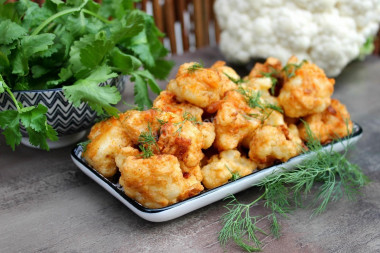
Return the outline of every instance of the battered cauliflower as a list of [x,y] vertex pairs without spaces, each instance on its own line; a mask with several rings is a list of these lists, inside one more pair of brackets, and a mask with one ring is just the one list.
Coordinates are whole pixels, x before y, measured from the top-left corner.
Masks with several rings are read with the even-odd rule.
[[89,134],[88,138],[90,141],[82,155],[86,161],[91,166],[105,177],[112,177],[117,171],[115,160],[115,156],[122,147],[125,147],[131,144],[127,134],[123,128],[120,122],[117,118],[112,117],[107,120],[99,122],[93,126]]
[[334,90],[334,79],[328,79],[322,69],[312,63],[308,62],[296,63],[298,61],[296,58],[292,57],[285,68],[285,78],[283,87],[281,88],[278,100],[280,104],[283,108],[286,116],[295,118],[297,117],[301,117],[324,111],[331,103],[331,96]]
[[256,170],[256,164],[252,161],[248,159],[241,155],[239,151],[235,150],[227,150],[213,156],[209,159],[208,164],[202,167],[202,172],[203,178],[202,182],[204,186],[208,189],[212,189],[228,182],[233,176],[238,177],[242,177],[250,174]]
[[200,108],[187,102],[178,102],[174,93],[167,91],[162,91],[158,97],[154,100],[153,104],[153,108],[158,108],[166,112],[171,112],[181,116],[186,112],[190,113],[192,115],[196,118],[197,121],[202,121],[202,118],[203,110]]
[[176,78],[170,81],[167,87],[168,90],[174,93],[179,101],[186,101],[202,108],[204,108],[221,99],[224,94],[224,92],[235,85],[226,75],[215,69],[211,68],[204,68],[194,62],[181,65],[176,76]]
[[141,134],[150,130],[154,136],[158,136],[158,132],[164,123],[175,123],[180,122],[184,119],[182,117],[176,114],[169,112],[164,112],[159,109],[149,109],[151,110],[141,111],[131,110],[124,113],[120,115],[120,120],[129,138],[133,144],[138,144],[138,139]]
[[183,161],[186,166],[191,167],[197,166],[205,154],[202,153],[203,141],[203,136],[201,132],[189,121],[186,120],[177,124],[169,123],[162,125],[161,130],[161,134],[157,143],[161,153],[166,154],[170,154],[175,156],[181,161]]
[[256,130],[254,134],[250,143],[249,157],[256,163],[260,169],[270,166],[276,161],[286,162],[289,159],[299,154],[302,150],[302,142],[298,135],[297,127],[294,125],[290,125],[289,128],[285,125],[275,126],[266,125]]
[[200,182],[193,176],[184,177],[180,167],[180,163],[176,157],[171,155],[156,155],[147,159],[143,159],[138,157],[132,156],[125,157],[121,154],[116,157],[116,163],[121,172],[121,176],[119,180],[120,185],[122,186],[126,195],[137,201],[142,205],[148,208],[161,208],[172,204],[198,194],[204,189]]
[[248,106],[243,95],[236,91],[228,91],[217,112],[214,123],[215,125],[215,131],[216,135],[214,145],[219,151],[234,149],[257,128],[259,127],[261,123],[260,119],[255,115],[261,115],[259,110]]
[[[350,121],[350,116],[345,106],[336,99],[332,99],[331,104],[326,110],[321,113],[312,114],[304,118],[304,121],[306,121],[315,137],[323,144],[330,142],[335,139],[344,137],[352,132],[353,124],[351,120]],[[306,129],[304,123],[300,123],[299,130],[300,136],[302,140],[307,141],[308,137]]]

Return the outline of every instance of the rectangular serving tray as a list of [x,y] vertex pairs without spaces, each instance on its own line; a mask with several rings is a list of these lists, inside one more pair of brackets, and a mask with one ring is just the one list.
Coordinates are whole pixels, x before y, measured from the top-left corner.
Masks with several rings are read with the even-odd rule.
[[[121,186],[114,180],[110,180],[104,177],[99,173],[88,165],[81,155],[83,150],[81,146],[77,145],[71,152],[72,159],[79,169],[119,200],[126,206],[143,219],[153,222],[162,222],[174,219],[200,208],[215,202],[233,194],[237,193],[253,186],[269,175],[284,169],[286,170],[293,169],[298,164],[306,159],[310,159],[315,153],[311,152],[299,155],[288,160],[287,162],[269,167],[233,181],[213,189],[203,191],[198,195],[163,208],[154,209],[150,209],[143,206],[136,201],[128,197],[124,192]],[[330,144],[324,146],[324,149],[332,149],[338,152],[343,150],[348,145],[355,144],[361,138],[363,131],[359,124],[354,123],[353,135],[342,139],[338,142]]]

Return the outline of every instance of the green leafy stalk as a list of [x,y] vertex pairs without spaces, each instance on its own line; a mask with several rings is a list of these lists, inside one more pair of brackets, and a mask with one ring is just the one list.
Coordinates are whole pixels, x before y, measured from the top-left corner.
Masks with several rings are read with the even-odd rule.
[[[300,206],[304,206],[304,202],[310,196],[314,197],[310,207],[313,209],[312,216],[317,215],[325,211],[328,204],[333,201],[336,201],[345,196],[353,200],[361,188],[369,181],[358,166],[349,162],[346,156],[350,146],[346,146],[343,153],[336,152],[331,148],[325,149],[311,131],[308,125],[304,121],[308,137],[307,145],[308,149],[303,152],[313,152],[313,156],[309,159],[296,166],[294,170],[281,170],[263,179],[257,186],[262,187],[265,191],[260,197],[249,204],[245,205],[240,204],[237,200],[227,204],[228,212],[221,218],[224,225],[220,233],[219,240],[223,246],[228,239],[233,239],[237,245],[241,246],[240,244],[244,237],[245,230],[236,224],[249,223],[256,228],[256,232],[262,232],[256,227],[257,217],[252,217],[251,221],[247,221],[239,212],[248,208],[262,199],[264,200],[264,206],[272,212],[265,217],[271,222],[270,233],[277,238],[279,237],[281,228],[278,220],[278,216],[282,216],[286,217],[292,209]],[[257,241],[257,237],[250,236],[251,242],[259,248],[261,242]]]
[[57,140],[57,133],[51,126],[47,124],[47,117],[46,119],[47,108],[40,104],[36,106],[24,107],[21,103],[17,101],[13,93],[0,74],[0,94],[6,91],[11,98],[17,110],[0,111],[0,128],[3,129],[2,133],[5,137],[7,145],[11,146],[12,150],[14,151],[16,146],[20,144],[22,136],[20,130],[20,123],[24,126],[29,136],[29,142],[33,145],[41,148],[42,149],[49,150],[47,139],[54,141]]
[[185,123],[187,121],[191,122],[193,124],[202,124],[202,122],[197,121],[196,117],[189,112],[185,111],[182,116],[184,119],[183,121],[176,123],[173,124],[179,126],[177,130],[175,131],[179,134],[180,134]]
[[219,233],[218,239],[222,246],[224,246],[231,240],[243,249],[250,252],[259,251],[261,250],[261,241],[258,239],[257,234],[258,233],[266,234],[257,224],[259,220],[260,216],[252,216],[250,213],[250,209],[261,199],[266,195],[263,194],[258,198],[254,201],[248,204],[244,204],[239,202],[234,195],[229,196],[230,201],[225,207],[229,210],[221,218],[223,224],[223,227]]
[[142,132],[138,138],[139,147],[142,152],[141,156],[142,156],[144,159],[149,158],[154,155],[154,149],[158,149],[158,145],[157,144],[155,135],[153,134],[149,123],[148,125],[148,131],[144,132]]
[[188,73],[194,73],[194,72],[203,68],[204,68],[204,64],[201,62],[199,63],[195,63],[191,66],[187,68]]
[[233,181],[235,181],[240,178],[240,176],[239,172],[233,172],[227,165],[226,163],[225,166],[229,172],[230,172],[232,177],[231,178],[230,180]]

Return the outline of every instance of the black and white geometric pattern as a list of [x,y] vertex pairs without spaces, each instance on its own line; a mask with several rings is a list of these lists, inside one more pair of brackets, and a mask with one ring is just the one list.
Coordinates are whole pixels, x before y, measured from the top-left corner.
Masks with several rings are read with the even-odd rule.
[[[17,91],[13,92],[17,100],[25,106],[33,106],[41,104],[47,107],[48,111],[46,115],[48,124],[52,126],[57,131],[59,136],[77,133],[92,126],[97,116],[95,111],[92,110],[86,103],[82,103],[79,107],[74,107],[65,97],[62,88],[56,88],[58,89],[23,91]],[[0,110],[16,109],[9,95],[5,92],[0,95]],[[100,83],[100,87],[108,84],[116,86],[121,93],[124,88],[124,84],[126,80],[126,76],[121,76],[111,79],[104,83]],[[21,132],[24,137],[28,136],[26,131],[22,126]]]

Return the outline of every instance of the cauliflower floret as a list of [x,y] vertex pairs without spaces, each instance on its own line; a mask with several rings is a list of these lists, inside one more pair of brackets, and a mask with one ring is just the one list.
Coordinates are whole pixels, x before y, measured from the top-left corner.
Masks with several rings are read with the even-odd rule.
[[[326,77],[322,69],[315,65],[309,62],[306,62],[295,64],[296,58],[292,57],[289,61],[287,70],[289,75],[285,77],[284,84],[280,91],[278,99],[279,102],[284,109],[286,116],[295,118],[297,117],[301,117],[315,113],[324,111],[331,103],[331,98],[334,88],[334,80]],[[294,72],[294,75],[289,74]]]
[[189,121],[186,120],[177,124],[169,123],[162,125],[161,130],[161,134],[157,143],[159,148],[162,153],[166,154],[170,154],[175,156],[181,161],[183,161],[186,166],[191,167],[197,166],[200,162],[204,155],[202,152],[203,142],[204,142],[202,133]]
[[[312,114],[304,118],[305,122],[306,121],[315,137],[319,139],[322,144],[327,143],[335,139],[344,137],[352,132],[353,124],[351,120],[350,121],[350,116],[345,106],[335,99],[332,99],[331,104],[326,110],[321,113]],[[307,141],[308,137],[306,129],[304,123],[300,123],[299,127],[300,137],[305,141]]]
[[259,110],[248,106],[243,95],[236,91],[228,91],[217,113],[214,122],[216,135],[214,145],[219,151],[234,149],[246,138],[258,127],[260,126],[261,122],[259,118],[261,114]]
[[202,122],[202,124],[196,124],[196,125],[198,129],[201,133],[203,137],[203,142],[202,149],[207,149],[211,147],[215,139],[216,134],[215,133],[215,127],[213,123],[211,122]]
[[83,156],[87,163],[104,176],[107,177],[112,177],[117,171],[116,165],[114,159],[120,148],[125,147],[131,144],[127,134],[123,128],[119,120],[113,117],[112,117],[107,120],[99,122],[93,126],[89,134],[88,138],[90,142],[87,146],[85,152],[84,150]]
[[278,126],[274,126],[266,125],[256,130],[254,134],[250,143],[249,157],[256,163],[260,169],[270,166],[276,161],[286,162],[289,159],[297,155],[301,152],[302,148],[302,142],[298,135],[297,127],[293,125],[289,126],[289,128],[284,125]]
[[158,132],[160,129],[163,123],[175,123],[180,122],[184,119],[182,117],[176,114],[169,112],[164,112],[159,109],[152,109],[145,111],[141,111],[131,110],[124,113],[120,115],[120,120],[129,138],[133,144],[138,144],[138,140],[140,135],[144,132],[151,131],[154,136],[158,136]]
[[322,68],[329,77],[337,76],[348,63],[359,56],[361,48],[369,37],[375,36],[379,28],[380,18],[380,5],[378,0],[319,0],[315,1],[307,0],[272,0],[266,1],[248,0],[244,1],[230,0],[216,0],[214,6],[214,10],[221,29],[220,42],[220,49],[228,61],[234,62],[247,63],[253,58],[266,58],[272,56],[280,59],[283,65],[292,54],[302,59],[310,60]]
[[189,113],[195,117],[197,121],[202,121],[202,117],[203,111],[202,109],[189,103],[185,102],[179,102],[177,101],[174,93],[167,91],[162,91],[158,97],[154,100],[153,104],[153,108],[158,108],[166,112],[171,112],[176,114],[180,116],[183,116],[185,112]]
[[203,178],[202,183],[207,189],[211,189],[217,187],[226,183],[232,178],[233,174],[239,177],[242,177],[250,174],[256,170],[256,164],[250,160],[241,155],[239,151],[235,150],[227,150],[213,156],[209,159],[208,164],[202,167],[202,172]]
[[174,93],[179,101],[186,101],[202,108],[204,108],[221,99],[227,89],[235,84],[224,74],[212,68],[203,68],[192,62],[181,65],[175,79],[170,81],[167,87],[168,90]]
[[193,176],[186,178],[183,176],[178,159],[174,156],[170,155],[156,155],[146,159],[139,158],[134,156],[125,157],[121,154],[116,157],[116,163],[120,170],[121,174],[119,181],[120,184],[123,188],[126,195],[148,208],[161,208],[198,194],[204,189],[200,182]]

